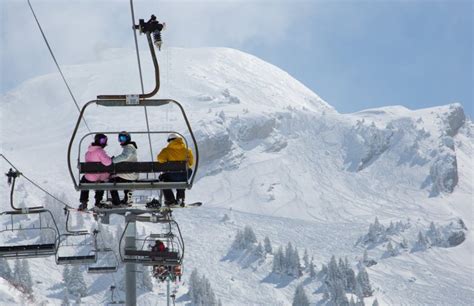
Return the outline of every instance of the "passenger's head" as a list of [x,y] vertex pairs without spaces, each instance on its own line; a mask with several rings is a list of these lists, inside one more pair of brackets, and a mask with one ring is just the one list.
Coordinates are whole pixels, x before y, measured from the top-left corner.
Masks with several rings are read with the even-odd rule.
[[167,142],[170,142],[176,139],[178,139],[182,137],[179,134],[175,133],[171,133],[168,135]]
[[95,135],[93,145],[97,146],[101,146],[103,149],[107,144],[107,136],[105,134],[99,133]]
[[123,131],[118,134],[118,141],[119,141],[121,145],[125,145],[131,142],[131,137],[129,133],[125,131]]

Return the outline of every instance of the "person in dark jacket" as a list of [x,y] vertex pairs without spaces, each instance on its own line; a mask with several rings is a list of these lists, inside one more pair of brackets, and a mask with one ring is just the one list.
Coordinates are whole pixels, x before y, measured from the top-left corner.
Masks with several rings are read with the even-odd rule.
[[[112,158],[112,163],[129,162],[138,162],[137,151],[137,146],[135,142],[131,141],[131,137],[129,133],[125,131],[118,134],[118,140],[122,148],[122,153],[119,155]],[[121,201],[117,190],[111,190],[112,204],[116,206],[122,204],[128,204],[131,199],[131,190],[124,190],[124,197]],[[119,183],[122,182],[132,182],[137,180],[139,176],[138,173],[120,173],[113,176],[111,181]]]

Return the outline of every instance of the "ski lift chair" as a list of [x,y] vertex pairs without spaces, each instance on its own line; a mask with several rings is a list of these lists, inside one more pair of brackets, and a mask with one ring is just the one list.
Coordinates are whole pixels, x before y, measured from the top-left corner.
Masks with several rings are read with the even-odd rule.
[[87,272],[92,274],[107,273],[113,273],[117,271],[119,263],[117,257],[115,253],[112,249],[108,248],[99,248],[95,250],[97,258],[97,262],[88,266]]
[[[181,264],[184,254],[184,243],[179,226],[176,221],[172,220],[161,221],[169,224],[169,229],[167,232],[156,234],[151,234],[143,239],[136,239],[135,247],[130,248],[122,247],[122,245],[125,239],[125,233],[130,222],[128,222],[125,228],[120,241],[120,256],[123,263],[132,263],[141,264],[145,266],[168,266],[173,267]],[[167,248],[167,251],[162,252],[156,251],[152,251],[151,247],[151,243],[155,243],[156,239],[162,241]],[[176,230],[177,234],[176,236],[172,231],[173,226]]]
[[[34,258],[51,256],[55,254],[57,250],[57,240],[59,236],[59,230],[51,211],[45,209],[41,206],[20,208],[15,206],[13,199],[15,184],[16,179],[21,175],[19,171],[13,171],[11,168],[6,175],[11,188],[10,193],[10,204],[13,210],[0,213],[0,216],[9,216],[10,228],[7,224],[4,229],[0,230],[0,258]],[[24,216],[38,216],[38,222],[30,223],[27,227],[23,227],[19,221],[15,227],[15,219]],[[18,235],[27,237],[29,233],[39,234],[39,239],[33,242],[29,241],[18,242],[19,238]],[[43,216],[48,216],[48,219],[43,220]],[[12,240],[12,237],[17,238]]]
[[[88,173],[102,173],[106,172],[111,174],[130,173],[140,173],[153,174],[177,172],[183,172],[187,173],[189,168],[187,161],[182,161],[162,163],[153,162],[124,162],[113,164],[106,166],[99,162],[79,162],[78,166],[79,172],[79,176]],[[78,190],[139,190],[162,189],[189,189],[192,185],[192,174],[186,181],[180,182],[163,182],[156,178],[146,179],[142,178],[132,182],[123,183],[121,182],[104,182],[84,183],[78,180]],[[178,133],[184,140],[187,147],[189,145],[183,135],[174,131],[154,131],[149,134],[161,134]],[[78,156],[82,156],[80,149],[85,138],[96,133],[88,133],[81,138],[79,145],[79,149]],[[130,134],[146,134],[149,132],[130,132]],[[105,134],[119,134],[119,132],[99,132]]]
[[69,214],[69,210],[67,210],[66,229],[67,233],[59,235],[58,242],[58,249],[56,253],[56,263],[59,265],[69,264],[76,265],[80,265],[92,263],[95,263],[97,259],[96,244],[96,231],[92,234],[85,230],[73,231],[68,229]]
[[[10,217],[11,226],[6,225],[4,229],[0,231],[0,238],[2,242],[0,246],[0,257],[5,258],[33,258],[46,257],[55,255],[57,248],[57,242],[59,230],[53,217],[50,211],[45,209],[38,209],[34,210],[14,211],[7,211],[0,214],[2,215]],[[35,224],[23,228],[19,222],[16,227],[14,219],[20,216],[32,216],[37,214],[38,218],[38,228]],[[19,242],[18,236],[22,237],[27,237],[33,234],[39,235],[39,239],[33,242],[31,240]],[[50,217],[51,222],[44,222],[42,215],[46,215]],[[10,242],[6,241],[8,238],[15,236],[17,239],[11,239]]]

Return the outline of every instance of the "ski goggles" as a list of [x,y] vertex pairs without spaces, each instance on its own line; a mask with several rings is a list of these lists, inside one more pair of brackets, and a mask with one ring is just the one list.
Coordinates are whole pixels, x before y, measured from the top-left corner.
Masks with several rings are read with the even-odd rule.
[[128,136],[124,134],[119,134],[118,137],[119,142],[123,143],[127,141],[128,140]]
[[106,145],[107,143],[107,136],[103,135],[105,136],[99,139],[99,144],[102,145]]

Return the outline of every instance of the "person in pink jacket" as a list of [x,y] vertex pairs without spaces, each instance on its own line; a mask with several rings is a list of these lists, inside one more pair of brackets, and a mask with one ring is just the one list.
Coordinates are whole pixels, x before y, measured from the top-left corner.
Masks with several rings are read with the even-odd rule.
[[[104,148],[107,144],[107,136],[103,134],[96,134],[94,138],[94,142],[89,146],[87,151],[85,155],[85,162],[101,162],[103,165],[108,166],[112,164],[112,159],[106,152]],[[105,182],[108,181],[110,174],[108,173],[86,173],[81,179],[81,183]],[[89,197],[89,190],[82,190],[80,196],[80,201],[81,203],[78,210],[86,210]],[[100,206],[104,194],[104,190],[95,190],[95,206]]]

